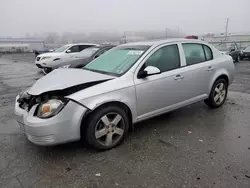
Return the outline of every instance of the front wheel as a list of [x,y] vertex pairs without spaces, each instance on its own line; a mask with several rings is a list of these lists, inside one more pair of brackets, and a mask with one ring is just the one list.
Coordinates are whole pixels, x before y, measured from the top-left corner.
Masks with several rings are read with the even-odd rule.
[[45,75],[51,72],[52,70],[52,68],[44,67],[43,70],[43,72]]
[[240,60],[240,56],[238,55],[235,60],[235,62],[239,62]]
[[210,108],[217,108],[223,105],[227,97],[228,89],[228,85],[226,80],[224,79],[220,79],[216,80],[212,88],[210,93],[209,98],[204,101]]
[[87,122],[86,137],[87,141],[90,145],[96,149],[101,150],[105,150],[110,149],[116,146],[121,143],[121,142],[127,134],[129,126],[129,120],[127,114],[124,109],[121,108],[116,106],[105,106],[107,107],[102,107],[93,112],[88,118]]

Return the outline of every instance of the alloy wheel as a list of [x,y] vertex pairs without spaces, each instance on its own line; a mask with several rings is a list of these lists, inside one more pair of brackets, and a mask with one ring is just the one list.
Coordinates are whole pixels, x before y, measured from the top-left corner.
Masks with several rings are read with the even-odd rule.
[[125,122],[121,115],[120,115],[117,113],[109,113],[105,115],[101,117],[101,118],[97,123],[95,127],[95,137],[98,143],[104,146],[110,146],[114,145],[119,142],[122,138],[125,131]]
[[218,105],[220,105],[225,100],[226,94],[226,87],[224,83],[221,82],[217,84],[215,88],[213,98],[214,96],[214,102]]

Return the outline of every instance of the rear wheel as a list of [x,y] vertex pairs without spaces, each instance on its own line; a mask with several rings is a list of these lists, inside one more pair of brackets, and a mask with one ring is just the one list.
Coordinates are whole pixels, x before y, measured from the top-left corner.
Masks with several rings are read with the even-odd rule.
[[107,107],[102,107],[93,112],[88,118],[87,124],[86,135],[87,142],[93,147],[96,149],[101,150],[105,150],[110,149],[120,144],[126,135],[128,131],[129,125],[129,121],[128,116],[125,111],[121,108],[116,106],[105,106]]
[[44,67],[43,70],[43,72],[45,75],[51,72],[52,70],[52,68]]
[[228,89],[228,85],[226,80],[224,79],[219,79],[217,80],[216,80],[212,88],[208,99],[205,100],[205,104],[206,104],[211,108],[217,108],[223,105],[227,97]]

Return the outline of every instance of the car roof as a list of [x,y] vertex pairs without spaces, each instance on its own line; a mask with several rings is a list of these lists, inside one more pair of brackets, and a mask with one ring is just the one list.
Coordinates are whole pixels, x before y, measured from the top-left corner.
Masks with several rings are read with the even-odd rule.
[[100,46],[98,44],[90,43],[75,43],[71,44],[65,44],[70,46],[77,45],[91,45]]
[[141,46],[139,45],[152,46],[156,46],[167,43],[178,42],[193,42],[202,43],[206,43],[206,42],[196,39],[190,39],[178,38],[175,38],[171,39],[157,40],[145,41],[135,42],[123,44],[119,46],[127,46],[136,45]]
[[95,46],[101,49],[104,48],[110,48],[108,47],[112,48],[116,46],[114,45],[98,45],[100,46]]

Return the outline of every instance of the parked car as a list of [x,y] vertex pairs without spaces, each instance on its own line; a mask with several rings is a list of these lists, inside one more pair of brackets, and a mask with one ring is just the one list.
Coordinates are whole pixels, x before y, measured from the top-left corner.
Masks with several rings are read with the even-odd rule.
[[193,35],[189,35],[184,37],[186,39],[198,39],[198,36]]
[[97,46],[97,44],[86,43],[83,43],[79,44],[71,44],[65,45],[59,48],[52,52],[46,53],[41,54],[36,57],[35,62],[36,66],[39,68],[43,69],[43,72],[46,74],[50,72],[51,70],[50,68],[46,68],[46,64],[48,63],[55,62],[61,60],[61,58],[66,58],[75,54],[85,49],[93,46]]
[[[65,58],[61,58],[60,60],[46,63],[43,64],[44,67],[43,68],[47,70],[51,71],[58,68],[81,68],[83,67],[94,59],[98,57],[102,54],[109,50],[114,46],[109,45],[105,45],[103,46],[96,46],[85,49],[74,56],[69,56]],[[48,73],[48,71],[43,73]]]
[[247,47],[243,50],[242,51],[240,54],[240,59],[242,60],[246,58],[250,60],[250,46]]
[[240,55],[241,51],[238,47],[237,44],[231,44],[230,48],[229,46],[228,48],[225,43],[223,43],[215,47],[223,54],[228,55],[229,55],[233,58],[234,62],[239,62],[240,60]]
[[214,47],[206,42],[194,39],[168,39],[170,40],[129,43],[118,46],[94,60],[81,69],[57,69],[41,78],[31,87],[16,97],[15,108],[15,115],[19,125],[30,141],[38,145],[54,145],[82,139],[86,139],[92,147],[103,150],[115,147],[123,140],[134,123],[183,107],[202,100],[211,108],[217,108],[223,105],[227,97],[228,87],[233,81],[235,69],[232,58],[227,55],[223,55]]

